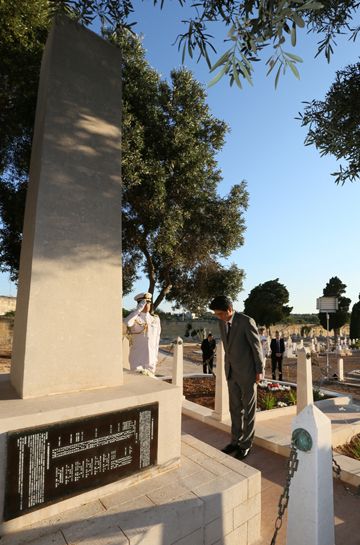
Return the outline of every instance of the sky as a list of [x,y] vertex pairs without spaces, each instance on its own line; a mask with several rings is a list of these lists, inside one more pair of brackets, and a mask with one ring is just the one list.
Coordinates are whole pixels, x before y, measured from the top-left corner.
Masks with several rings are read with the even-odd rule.
[[[246,277],[242,291],[235,302],[235,309],[243,311],[243,302],[254,287],[261,283],[277,278],[289,291],[289,303],[295,313],[316,313],[316,299],[322,296],[324,287],[331,277],[338,276],[347,287],[345,295],[351,299],[351,306],[358,301],[360,289],[360,221],[359,217],[360,181],[338,186],[330,174],[339,168],[333,157],[321,157],[314,146],[304,146],[306,131],[295,118],[304,107],[303,102],[315,99],[322,100],[334,80],[336,71],[359,60],[359,43],[349,42],[344,36],[336,40],[338,44],[329,65],[323,56],[314,59],[317,39],[303,32],[298,38],[296,49],[288,46],[287,50],[301,56],[304,61],[299,67],[300,81],[290,72],[280,79],[278,89],[274,90],[274,76],[266,76],[265,63],[256,63],[253,88],[245,82],[243,90],[230,86],[226,78],[208,89],[207,100],[213,115],[227,122],[231,130],[227,136],[225,146],[216,159],[224,177],[218,189],[221,195],[227,194],[231,186],[245,179],[249,195],[249,207],[245,214],[245,244],[231,255],[227,263],[235,263],[245,271]],[[134,3],[136,9],[133,20],[138,21],[135,30],[142,33],[148,61],[164,78],[168,78],[171,70],[181,66],[181,55],[173,44],[177,35],[184,30],[180,20],[187,15],[175,2],[168,0],[162,11],[148,0]],[[206,86],[212,78],[204,61],[196,62],[186,58],[185,65],[192,70],[196,79]],[[133,298],[136,293],[147,290],[148,284],[145,278],[136,283],[132,294],[124,298],[124,307],[129,309],[135,306]],[[0,295],[16,295],[16,288],[4,273],[0,278]],[[215,43],[220,56],[227,46],[221,42],[226,30],[217,28]],[[167,311],[171,309],[170,305],[162,304],[161,308]]]

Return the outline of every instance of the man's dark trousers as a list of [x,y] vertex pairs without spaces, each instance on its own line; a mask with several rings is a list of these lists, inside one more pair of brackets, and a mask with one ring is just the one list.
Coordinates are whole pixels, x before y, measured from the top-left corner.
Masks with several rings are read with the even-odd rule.
[[282,356],[275,356],[275,355],[271,357],[272,365],[272,379],[275,380],[276,380],[276,369],[278,368],[279,373],[279,377],[278,380],[282,381],[282,366],[283,354],[280,355]]
[[231,419],[231,431],[232,443],[237,444],[243,449],[251,448],[255,432],[256,396],[257,389],[254,383],[244,384],[238,384],[234,378],[230,376],[227,380],[229,395],[229,404]]

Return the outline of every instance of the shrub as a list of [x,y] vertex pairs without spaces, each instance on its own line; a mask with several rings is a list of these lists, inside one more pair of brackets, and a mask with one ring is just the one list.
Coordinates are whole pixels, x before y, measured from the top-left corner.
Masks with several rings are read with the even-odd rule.
[[314,388],[313,391],[313,397],[314,401],[318,401],[324,399],[325,396],[324,395],[320,390],[319,388]]
[[265,410],[269,410],[273,409],[276,405],[277,401],[275,396],[273,394],[269,393],[267,393],[263,398],[264,411]]
[[185,337],[189,337],[190,336],[190,332],[192,328],[192,324],[190,323],[188,323],[186,327],[186,329],[184,335]]
[[287,399],[288,403],[292,405],[296,405],[297,399],[297,394],[295,390],[290,390],[287,395]]
[[348,456],[357,460],[360,460],[360,434],[358,434],[351,439],[351,441],[342,446],[337,448],[340,452]]

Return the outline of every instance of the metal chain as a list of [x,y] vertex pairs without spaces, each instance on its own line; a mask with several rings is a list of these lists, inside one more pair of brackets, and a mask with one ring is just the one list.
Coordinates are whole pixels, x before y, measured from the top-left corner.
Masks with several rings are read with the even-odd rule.
[[157,365],[161,364],[162,362],[166,360],[166,358],[172,355],[174,351],[175,345],[176,344],[175,342],[171,342],[171,344],[170,348],[165,356],[159,361],[158,361]]
[[342,471],[340,466],[333,456],[332,458],[334,478],[339,480],[341,483],[344,489],[347,493],[348,494],[355,497],[360,497],[360,485],[358,485],[357,490],[357,492],[352,492],[350,488],[344,484],[344,482],[340,480],[341,471]]
[[270,545],[275,545],[278,532],[282,526],[283,518],[286,509],[288,505],[289,500],[289,496],[290,486],[291,480],[298,468],[299,462],[297,455],[297,449],[294,441],[292,440],[291,444],[291,448],[289,458],[287,462],[287,473],[286,482],[282,493],[279,499],[278,506],[278,515],[275,522],[275,530]]

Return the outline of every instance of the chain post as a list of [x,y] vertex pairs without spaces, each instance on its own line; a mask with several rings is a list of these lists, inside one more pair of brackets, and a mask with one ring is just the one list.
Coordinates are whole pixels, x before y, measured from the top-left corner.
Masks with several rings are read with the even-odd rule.
[[275,529],[270,545],[275,545],[277,536],[279,531],[282,526],[283,518],[285,512],[288,505],[289,499],[290,484],[293,477],[298,468],[299,462],[297,455],[297,448],[294,435],[292,438],[290,454],[287,463],[287,473],[286,482],[282,493],[279,499],[278,506],[278,515],[275,521]]
[[354,497],[360,498],[360,485],[358,485],[357,490],[355,493],[351,491],[351,489],[342,482],[340,477],[341,475],[341,468],[339,464],[335,459],[333,454],[332,458],[334,478],[340,481],[344,489],[347,493],[348,494]]
[[157,365],[160,365],[164,360],[165,362],[166,358],[172,355],[173,355],[175,346],[175,344],[177,344],[176,340],[172,341],[171,340],[170,347],[167,354],[166,355],[162,357],[160,361],[158,361]]

